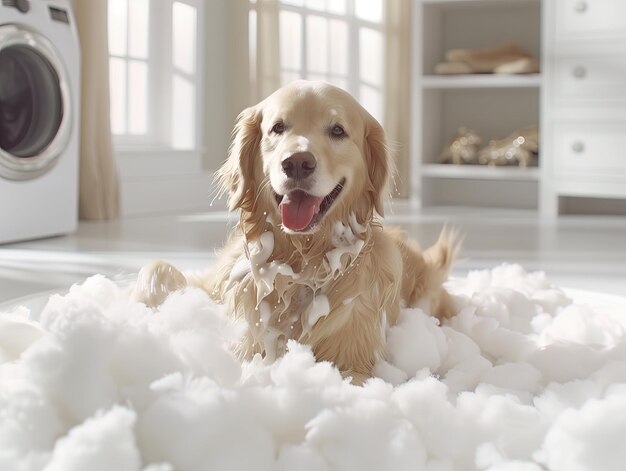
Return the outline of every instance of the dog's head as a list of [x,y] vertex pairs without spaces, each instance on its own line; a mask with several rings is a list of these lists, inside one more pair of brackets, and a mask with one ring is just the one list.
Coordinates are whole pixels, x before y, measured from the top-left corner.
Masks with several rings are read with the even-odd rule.
[[270,214],[280,221],[285,232],[293,234],[308,234],[316,231],[328,220],[346,220],[350,212],[354,212],[361,223],[370,219],[375,211],[383,215],[383,204],[391,173],[392,164],[381,125],[348,93],[327,83],[319,82],[297,81],[279,90],[262,102],[241,112],[235,127],[229,158],[218,173],[223,190],[229,192],[230,210],[241,209],[244,220],[255,225]]

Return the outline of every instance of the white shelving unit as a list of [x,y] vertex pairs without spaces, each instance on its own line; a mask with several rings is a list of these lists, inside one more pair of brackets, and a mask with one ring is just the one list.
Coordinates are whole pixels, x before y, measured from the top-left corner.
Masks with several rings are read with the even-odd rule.
[[537,0],[418,0],[413,3],[414,36],[413,41],[413,64],[414,89],[412,105],[414,128],[411,150],[412,156],[410,182],[412,202],[424,208],[439,207],[505,208],[537,212],[539,205],[539,190],[541,173],[539,168],[497,167],[439,164],[439,156],[444,145],[454,137],[460,127],[474,129],[483,139],[483,146],[490,140],[503,138],[520,128],[539,124],[541,90],[543,86],[542,74],[504,76],[500,75],[474,75],[442,76],[434,74],[435,64],[444,60],[445,51],[454,48],[479,48],[494,47],[513,40],[540,59],[541,55],[541,2]]

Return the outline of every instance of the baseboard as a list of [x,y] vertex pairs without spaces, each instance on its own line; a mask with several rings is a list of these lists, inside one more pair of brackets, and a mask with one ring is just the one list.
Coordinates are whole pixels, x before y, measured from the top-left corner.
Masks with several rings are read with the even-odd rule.
[[223,205],[218,202],[212,204],[213,194],[212,174],[205,172],[194,174],[159,176],[131,177],[121,177],[121,208],[122,216],[130,216],[165,213],[190,210],[197,211],[208,211],[212,209],[220,210]]

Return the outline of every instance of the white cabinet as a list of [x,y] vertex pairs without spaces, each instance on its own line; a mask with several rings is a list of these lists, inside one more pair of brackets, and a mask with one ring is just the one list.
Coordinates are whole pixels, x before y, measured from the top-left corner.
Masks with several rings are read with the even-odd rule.
[[555,3],[557,13],[553,18],[554,20],[550,26],[556,30],[556,40],[603,38],[611,40],[617,37],[626,37],[626,3],[622,0],[547,0],[546,2]]
[[622,0],[559,0],[544,2],[544,48],[547,57],[544,63],[545,85],[542,98],[542,127],[546,158],[552,164],[543,166],[541,176],[541,205],[543,216],[550,220],[572,206],[570,202],[580,198],[626,200],[626,3]]
[[626,177],[626,161],[624,157],[626,146],[626,122],[621,123],[603,122],[598,121],[591,123],[555,123],[553,136],[554,172],[560,177],[574,177],[608,179],[622,179]]
[[548,75],[552,81],[554,102],[564,104],[568,103],[589,101],[593,104],[622,102],[626,105],[626,48],[617,46],[612,42],[593,47],[595,41],[587,40],[585,44],[569,45],[554,45],[552,63],[548,65]]
[[541,55],[541,2],[537,0],[415,0],[413,4],[414,35],[413,40],[413,100],[412,104],[414,129],[411,145],[411,195],[414,203],[424,208],[448,206],[452,207],[513,208],[538,212],[540,172],[538,168],[501,167],[443,164],[439,163],[439,157],[444,145],[454,138],[461,126],[475,131],[483,138],[482,146],[486,146],[491,139],[501,139],[518,129],[539,124],[540,108],[540,93],[543,83],[542,74],[518,75],[496,75],[488,74],[444,76],[434,74],[435,65],[444,60],[446,51],[456,48],[492,48],[508,42],[515,42],[539,59]]
[[[582,212],[607,211],[626,214],[626,0],[414,0],[413,5],[413,78],[411,164],[410,183],[412,202],[424,208],[441,206],[522,209],[551,221],[564,212],[577,212],[577,204]],[[535,124],[540,124],[540,144],[539,167],[527,168],[439,164],[440,152],[462,126],[477,131],[485,146],[490,139],[503,138],[516,129]],[[446,51],[455,48],[490,48],[509,41],[515,42],[541,60],[541,74],[509,76],[487,75],[439,76],[434,74],[435,65],[444,59]]]

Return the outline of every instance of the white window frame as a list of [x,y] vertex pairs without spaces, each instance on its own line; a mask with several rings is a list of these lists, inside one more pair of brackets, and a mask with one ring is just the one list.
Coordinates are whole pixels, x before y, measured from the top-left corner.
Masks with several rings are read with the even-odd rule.
[[[311,79],[311,76],[325,75],[331,78],[336,77],[346,80],[347,91],[354,96],[357,100],[361,100],[361,84],[377,90],[383,101],[382,108],[384,108],[385,79],[384,74],[380,85],[369,83],[360,79],[360,52],[361,46],[359,36],[359,31],[362,27],[378,31],[385,41],[385,10],[383,6],[382,16],[380,23],[369,21],[356,16],[355,0],[346,0],[346,12],[342,14],[309,8],[305,5],[299,6],[279,1],[279,12],[284,11],[296,13],[301,16],[301,22],[302,40],[300,46],[300,54],[302,58],[302,65],[300,70],[288,69],[281,64],[280,71],[281,75],[286,72],[298,75],[304,79]],[[346,23],[348,30],[348,39],[351,52],[348,56],[347,76],[344,77],[331,71],[326,74],[315,73],[308,70],[307,47],[308,43],[307,32],[307,19],[309,15],[316,16],[330,20],[338,20]],[[256,0],[251,0],[249,4],[250,11],[256,12]],[[254,58],[256,58],[256,52],[252,52]],[[383,116],[379,116],[379,120],[383,121]],[[250,70],[256,70],[252,66]]]
[[[206,36],[205,0],[151,0],[148,47],[148,133],[142,136],[124,135],[115,135],[113,140],[122,187],[122,215],[142,214],[208,206],[206,195],[208,191],[209,180],[204,165],[206,146],[203,140],[205,120],[205,53],[204,44]],[[170,143],[171,139],[162,137],[171,135],[172,129],[170,121],[174,73],[176,73],[172,58],[172,34],[173,6],[176,1],[196,7],[197,15],[197,33],[195,87],[195,132],[193,148],[187,150],[175,149]],[[170,187],[170,195],[165,189]]]

